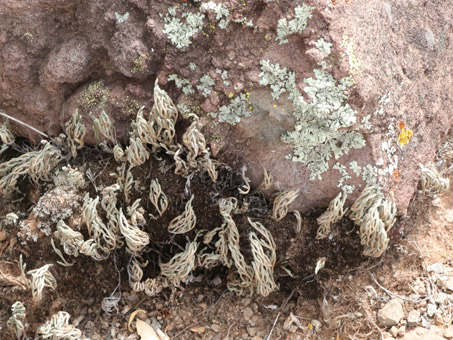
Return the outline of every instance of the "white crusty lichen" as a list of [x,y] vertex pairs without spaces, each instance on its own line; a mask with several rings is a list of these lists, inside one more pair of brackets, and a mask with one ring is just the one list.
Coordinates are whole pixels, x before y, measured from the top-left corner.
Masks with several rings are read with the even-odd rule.
[[60,311],[52,316],[51,319],[44,324],[39,327],[37,331],[39,338],[55,340],[79,340],[82,335],[81,331],[73,325],[69,324],[70,314],[64,311]]
[[362,134],[354,129],[357,119],[357,112],[346,101],[348,97],[345,93],[346,89],[352,86],[353,82],[351,77],[346,77],[337,82],[331,74],[326,71],[326,62],[319,62],[320,68],[314,70],[314,77],[304,79],[304,83],[308,85],[304,89],[305,95],[309,97],[311,101],[307,102],[297,88],[294,72],[290,72],[276,64],[272,64],[267,60],[261,60],[261,85],[270,85],[274,99],[285,92],[289,94],[288,98],[293,102],[294,110],[293,114],[297,119],[294,129],[281,137],[283,141],[293,146],[294,152],[292,156],[287,157],[293,161],[305,164],[311,170],[310,179],[322,179],[321,174],[328,169],[328,161],[333,157],[337,159],[346,154],[352,149],[364,148],[365,140]]
[[202,29],[203,25],[203,20],[205,16],[201,13],[184,12],[181,17],[185,22],[177,17],[176,9],[173,7],[168,8],[168,12],[166,16],[161,15],[164,21],[164,27],[163,32],[167,35],[170,42],[178,48],[182,48],[187,47],[192,44],[191,38]]
[[276,41],[277,39],[281,45],[288,42],[287,36],[291,34],[297,33],[301,33],[306,28],[308,19],[312,18],[312,12],[314,7],[309,6],[304,3],[301,4],[303,5],[295,7],[295,14],[294,18],[288,22],[286,18],[283,18],[278,21],[277,32],[277,36]]

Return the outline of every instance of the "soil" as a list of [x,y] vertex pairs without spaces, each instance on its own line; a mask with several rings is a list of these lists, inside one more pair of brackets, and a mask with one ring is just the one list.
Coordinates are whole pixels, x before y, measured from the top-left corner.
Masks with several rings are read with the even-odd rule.
[[[237,190],[242,183],[240,172],[225,164],[221,166],[217,183],[213,184],[205,173],[196,173],[189,183],[185,178],[173,174],[172,161],[165,155],[156,155],[145,165],[135,168],[133,172],[136,187],[149,187],[150,179],[157,178],[170,201],[169,209],[157,220],[147,219],[146,231],[151,235],[152,241],[144,256],[149,263],[145,270],[145,278],[158,276],[159,262],[166,262],[183,248],[187,238],[193,241],[199,230],[210,230],[222,224],[217,201],[218,197],[236,197],[242,202],[250,202],[247,214],[233,215],[240,233],[242,251],[250,264],[251,253],[247,235],[251,228],[247,221],[248,216],[260,222],[271,232],[275,240],[277,252],[275,275],[279,290],[266,297],[254,295],[235,296],[225,285],[232,270],[220,266],[207,270],[202,268],[194,271],[190,282],[178,288],[166,288],[156,298],[133,292],[128,283],[127,267],[130,257],[123,248],[118,250],[106,260],[99,262],[83,255],[76,258],[65,256],[74,266],[65,268],[57,263],[60,259],[53,251],[48,237],[40,232],[37,242],[25,241],[19,222],[2,230],[0,237],[0,331],[1,339],[15,339],[5,326],[10,314],[10,306],[16,301],[22,301],[26,307],[26,338],[32,339],[38,326],[59,310],[70,312],[72,322],[90,339],[138,339],[137,335],[126,330],[130,313],[139,308],[146,312],[145,320],[159,326],[172,339],[371,339],[378,338],[385,330],[376,325],[376,313],[385,300],[371,300],[364,289],[370,286],[381,295],[385,295],[373,278],[377,278],[380,285],[401,296],[408,296],[414,293],[410,282],[430,278],[426,265],[436,262],[451,264],[453,237],[453,196],[451,192],[434,199],[420,193],[414,198],[408,215],[398,221],[392,232],[392,243],[385,255],[377,260],[361,256],[362,249],[356,227],[345,217],[333,227],[334,236],[326,240],[316,240],[316,218],[322,211],[312,211],[304,215],[301,232],[297,232],[295,218],[290,214],[278,223],[272,219],[271,203],[258,190],[242,196]],[[97,190],[115,182],[110,173],[116,171],[117,165],[111,156],[93,148],[86,148],[71,162],[72,166],[91,170],[90,196],[94,196]],[[31,292],[22,287],[18,260],[21,253],[29,271],[45,264],[53,264],[51,271],[57,279],[58,286],[55,291],[45,290],[45,298],[35,305],[31,299]],[[40,196],[52,188],[52,183],[35,183],[23,178],[19,186],[20,192],[7,199],[3,197],[0,214],[4,216],[9,212],[20,212],[21,219],[27,217]],[[185,203],[192,193],[195,197],[193,205],[197,219],[197,228],[184,235],[171,235],[165,230],[170,221],[184,210]],[[101,309],[102,300],[114,293],[122,296],[110,315]],[[148,214],[152,212],[149,201],[138,189],[132,192],[131,202],[140,197]],[[315,276],[314,272],[318,259],[326,257],[325,266]],[[2,161],[18,154],[14,151],[2,156]],[[296,326],[288,324],[292,315],[299,321]],[[322,322],[322,328],[317,328],[317,321]]]

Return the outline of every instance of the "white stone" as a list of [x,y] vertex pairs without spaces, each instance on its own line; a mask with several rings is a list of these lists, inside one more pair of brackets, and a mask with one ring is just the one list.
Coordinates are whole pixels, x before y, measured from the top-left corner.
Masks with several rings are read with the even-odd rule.
[[437,310],[436,305],[432,304],[427,304],[427,308],[426,306],[427,312],[426,312],[428,316],[428,317],[432,318],[436,312]]
[[378,320],[381,325],[386,326],[393,326],[397,324],[403,318],[404,314],[402,305],[400,301],[396,299],[392,299],[381,309],[378,312]]
[[437,274],[443,274],[444,272],[444,267],[442,263],[438,262],[431,265],[427,265],[429,266],[427,268],[428,272],[433,272]]
[[453,291],[453,277],[449,277],[445,282],[445,288],[451,291]]
[[407,324],[409,327],[413,327],[418,325],[420,321],[420,312],[417,310],[413,310],[409,312],[407,319]]
[[453,339],[453,327],[451,324],[446,330],[445,328],[445,332],[444,330],[443,336],[448,339]]
[[435,303],[442,305],[445,303],[448,297],[448,295],[446,293],[440,292],[434,296],[434,299]]

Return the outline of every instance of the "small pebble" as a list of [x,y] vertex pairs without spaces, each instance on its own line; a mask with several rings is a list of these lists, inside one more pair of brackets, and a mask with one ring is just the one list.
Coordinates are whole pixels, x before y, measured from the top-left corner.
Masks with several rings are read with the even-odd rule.
[[394,326],[392,326],[389,331],[392,336],[395,337],[396,337],[398,333],[398,329]]
[[205,327],[201,326],[194,326],[190,328],[190,331],[194,332],[192,333],[202,334],[206,331]]
[[249,307],[248,307],[243,311],[243,315],[246,321],[250,320],[254,313],[252,309]]

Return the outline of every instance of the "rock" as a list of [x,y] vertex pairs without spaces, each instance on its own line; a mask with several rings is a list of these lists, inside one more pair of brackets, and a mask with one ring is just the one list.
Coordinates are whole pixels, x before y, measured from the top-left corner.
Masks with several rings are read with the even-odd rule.
[[406,332],[406,328],[405,326],[401,326],[398,330],[397,335],[398,337],[402,337],[404,336]]
[[244,319],[248,321],[251,319],[254,314],[253,310],[249,307],[247,307],[243,312]]
[[452,291],[453,291],[453,276],[449,277],[445,282],[445,283],[444,287],[449,290]]
[[392,336],[395,337],[398,335],[398,328],[394,326],[392,326],[389,331]]
[[440,305],[443,305],[446,301],[448,297],[448,295],[447,294],[443,292],[438,292],[434,297],[435,304],[436,303]]
[[403,340],[445,340],[445,338],[435,332],[431,332],[430,330],[420,327],[418,327],[414,329],[406,332],[406,334],[400,339]]
[[216,324],[212,324],[211,327],[212,330],[217,333],[220,331],[220,326]]
[[443,319],[441,314],[439,313],[435,313],[434,318],[434,324],[437,326],[442,326],[443,324]]
[[252,337],[256,335],[257,331],[255,327],[247,327],[247,332],[251,337],[252,335]]
[[428,273],[429,272],[433,272],[437,274],[443,274],[444,272],[444,267],[442,263],[438,262],[435,263],[427,266]]
[[436,312],[437,310],[436,305],[432,304],[427,304],[426,308],[426,312],[428,316],[428,317],[432,318]]
[[407,318],[407,324],[409,327],[413,327],[418,325],[420,322],[420,312],[417,310],[411,310],[408,315]]
[[310,321],[312,322],[311,323],[313,327],[313,329],[317,332],[319,332],[320,331],[322,327],[322,323],[319,321],[315,319],[314,319]]
[[449,327],[444,330],[443,336],[448,339],[453,339],[453,325],[450,325]]
[[396,299],[392,299],[381,309],[378,312],[378,319],[379,323],[383,326],[388,326],[388,327],[396,325],[404,316],[403,307],[400,301]]
[[55,47],[49,55],[47,62],[41,72],[41,77],[45,82],[66,83],[75,83],[80,82],[87,78],[89,74],[89,64],[91,59],[89,43],[87,39],[83,37],[77,36]]
[[[313,1],[314,15],[308,22],[309,30],[289,36],[289,43],[281,45],[272,40],[265,44],[256,36],[263,26],[267,32],[275,32],[277,19],[294,11],[285,5],[265,6],[267,14],[260,17],[257,31],[231,24],[219,33],[203,34],[208,26],[190,38],[192,45],[178,49],[163,32],[166,9],[173,5],[172,1],[164,0],[154,7],[144,1],[127,1],[117,6],[115,1],[97,2],[64,1],[64,5],[52,6],[50,15],[47,1],[18,2],[14,0],[3,0],[0,6],[0,11],[5,18],[15,18],[14,22],[4,19],[0,24],[0,76],[1,82],[0,105],[7,113],[55,137],[62,131],[59,117],[68,100],[86,83],[86,75],[92,75],[92,81],[119,82],[124,90],[130,82],[142,86],[150,93],[150,84],[158,74],[161,79],[175,72],[193,84],[199,84],[201,75],[213,72],[215,67],[228,69],[230,87],[217,80],[215,88],[220,97],[218,105],[229,104],[228,92],[237,84],[236,91],[250,91],[250,117],[244,120],[244,128],[216,124],[209,128],[223,143],[218,157],[229,162],[238,158],[248,165],[252,182],[256,185],[261,181],[263,165],[273,176],[278,190],[304,188],[292,206],[303,212],[315,207],[326,207],[341,189],[337,186],[343,176],[332,166],[338,161],[351,178],[346,181],[356,188],[349,198],[348,205],[359,195],[366,182],[350,170],[349,163],[356,160],[361,167],[369,165],[371,173],[377,171],[384,192],[393,189],[399,212],[404,213],[415,190],[420,176],[418,164],[432,160],[440,141],[452,124],[453,98],[449,95],[453,82],[447,71],[451,64],[452,46],[449,42],[449,13],[437,9],[450,9],[450,0],[423,2],[410,0],[388,1],[387,6],[377,6],[368,0],[355,0],[340,10],[326,9],[326,1]],[[286,158],[294,150],[280,138],[295,127],[295,118],[285,92],[278,101],[274,101],[269,89],[260,84],[260,59],[267,59],[295,72],[299,83],[313,75],[314,63],[322,57],[313,44],[321,36],[335,47],[330,57],[342,63],[329,63],[327,68],[335,82],[348,75],[355,79],[344,108],[359,110],[355,117],[349,117],[350,128],[364,134],[366,146],[336,155],[329,154],[328,170],[319,179],[309,180],[311,171],[306,164],[292,162]],[[118,130],[127,131],[132,115],[108,104],[104,107],[120,117],[112,123]],[[329,143],[333,150],[349,144],[335,139],[325,141],[323,133],[310,151],[314,155]],[[405,147],[398,144],[399,130],[397,125],[400,121],[416,133]],[[39,142],[40,137],[23,126],[13,124],[14,133]],[[167,88],[175,102],[181,93],[171,81]],[[325,125],[317,124],[307,135],[323,128],[335,129],[336,120]],[[248,0],[246,10],[261,7],[262,1]],[[198,93],[193,97],[194,107],[200,106],[204,97]],[[208,47],[215,52],[215,62],[204,56]],[[123,91],[114,98],[124,102],[128,94]],[[363,122],[369,115],[371,126],[369,131]],[[77,49],[72,39],[85,40]],[[61,67],[65,59],[71,62],[67,70]],[[192,62],[198,65],[194,72],[187,67]],[[263,98],[272,106],[259,105]],[[56,82],[48,87],[45,79]],[[273,110],[274,104],[281,112]]]

